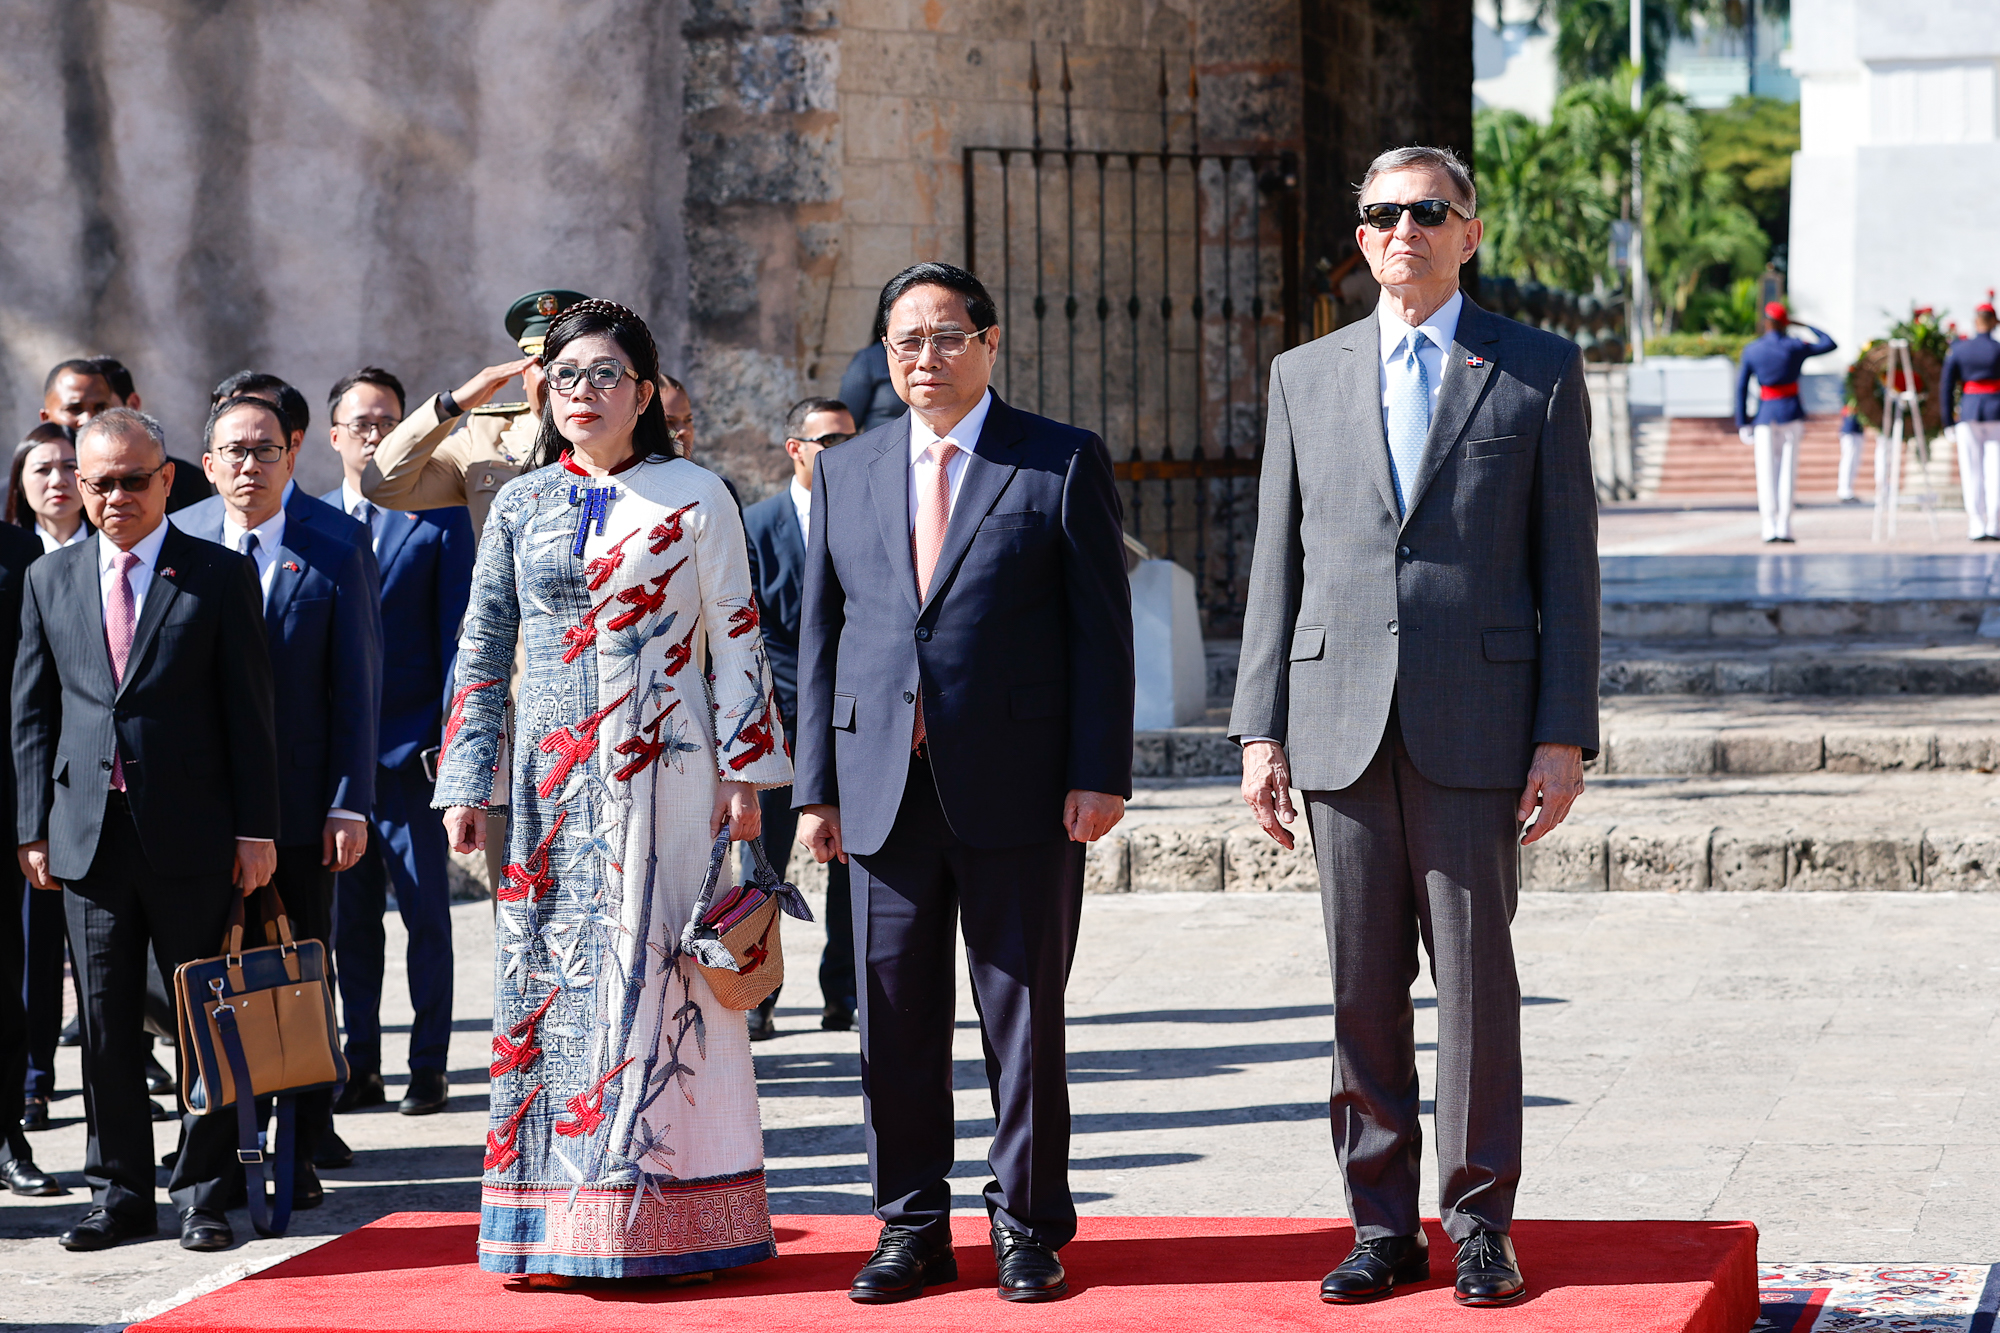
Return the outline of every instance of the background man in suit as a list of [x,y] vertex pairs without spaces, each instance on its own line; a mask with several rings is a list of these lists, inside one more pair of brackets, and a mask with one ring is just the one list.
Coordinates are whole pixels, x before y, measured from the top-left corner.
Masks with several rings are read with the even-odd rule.
[[[138,410],[143,406],[130,371],[117,357],[99,356],[62,361],[45,378],[45,400],[40,414],[42,421],[52,421],[76,431],[98,414],[118,405]],[[196,465],[179,460],[169,460],[176,463],[167,512],[172,513],[209,497],[212,493]]]
[[[85,1173],[94,1191],[94,1208],[59,1238],[71,1250],[97,1250],[155,1232],[153,1141],[139,1047],[148,948],[163,973],[215,951],[223,935],[232,883],[246,894],[271,879],[279,814],[272,683],[255,569],[247,560],[176,531],[164,521],[171,469],[158,423],[130,409],[116,407],[90,422],[78,439],[79,474],[96,539],[51,553],[28,571],[13,695],[19,860],[34,889],[63,891],[83,999],[85,1109],[89,1128]],[[222,1210],[235,1162],[236,1126],[228,1116],[187,1117],[169,1185],[187,1249],[224,1249],[234,1240]]]
[[444,1107],[453,979],[447,847],[443,826],[429,809],[434,785],[425,760],[438,742],[474,563],[475,538],[464,506],[401,512],[376,507],[359,489],[370,456],[402,417],[405,399],[400,380],[381,368],[367,367],[337,382],[330,394],[331,444],[343,461],[344,484],[321,498],[369,528],[382,577],[383,681],[373,821],[375,831],[359,861],[338,878],[335,929],[350,1075],[334,1110],[344,1113],[385,1103],[379,1013],[384,970],[383,914],[391,887],[407,933],[406,964],[415,1016],[409,1042],[407,1094],[398,1108],[405,1114],[426,1114]]
[[1509,929],[1518,887],[1517,833],[1540,805],[1529,842],[1558,825],[1582,789],[1582,759],[1597,748],[1599,585],[1588,410],[1578,347],[1483,311],[1458,291],[1458,272],[1482,237],[1467,169],[1446,150],[1407,147],[1379,155],[1363,180],[1357,241],[1383,291],[1375,314],[1275,360],[1257,534],[1231,735],[1244,744],[1243,794],[1264,829],[1290,848],[1291,787],[1305,790],[1321,879],[1336,1004],[1332,1125],[1358,1244],[1321,1287],[1326,1301],[1368,1300],[1429,1274],[1418,1208],[1421,1141],[1410,993],[1421,935],[1439,991],[1436,1120],[1443,1227],[1458,1246],[1458,1300],[1498,1305],[1526,1290],[1508,1235],[1522,1152],[1519,994]]
[[[373,806],[377,759],[375,726],[382,674],[380,605],[366,528],[305,495],[283,504],[298,459],[283,413],[262,397],[227,398],[212,411],[205,432],[204,466],[219,495],[173,517],[183,530],[251,557],[258,570],[274,682],[279,768],[280,827],[273,881],[300,935],[331,944],[334,875],[354,864],[368,843],[366,813]],[[297,1104],[295,1207],[316,1207],[321,1192],[311,1161],[322,1134],[331,1132],[331,1092],[303,1094]],[[290,516],[299,502],[323,509],[362,536],[360,544]]]
[[795,804],[803,810],[798,838],[821,862],[852,857],[855,949],[867,968],[860,1003],[864,1103],[875,1207],[885,1229],[849,1294],[859,1302],[900,1300],[957,1276],[949,1238],[950,1172],[955,1156],[951,1069],[954,918],[961,915],[997,1124],[986,1195],[1003,1298],[1050,1300],[1068,1289],[1055,1251],[1074,1236],[1076,1214],[1067,1179],[1069,1125],[1062,1000],[1080,916],[1084,846],[1117,824],[1130,789],[1134,692],[1132,622],[1119,507],[1107,450],[1095,434],[1012,409],[988,390],[1000,336],[992,300],[975,276],[945,263],[923,263],[892,278],[878,302],[898,390],[912,412],[816,460],[801,623]]
[[[795,473],[786,489],[744,510],[743,519],[749,549],[751,575],[775,688],[788,726],[797,718],[798,638],[815,457],[825,448],[845,442],[856,434],[853,418],[841,400],[815,397],[796,402],[787,414],[784,446]],[[850,1028],[856,1002],[849,874],[847,864],[836,860],[829,865],[826,910],[827,943],[818,974],[824,1002],[821,1029],[842,1032]],[[786,872],[797,821],[790,787],[760,792],[764,844],[780,876]],[[750,1017],[751,1040],[776,1036],[773,1014],[778,996],[775,992]]]

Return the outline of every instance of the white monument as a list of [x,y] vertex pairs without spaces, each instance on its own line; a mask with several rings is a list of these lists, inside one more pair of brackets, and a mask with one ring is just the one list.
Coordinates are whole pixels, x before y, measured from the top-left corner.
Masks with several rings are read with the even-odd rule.
[[1166,559],[1145,559],[1131,571],[1136,679],[1134,725],[1144,731],[1201,723],[1206,717],[1206,667],[1194,578],[1189,571]]
[[1846,364],[1864,341],[1881,336],[1914,305],[1936,307],[1969,331],[1971,310],[2000,277],[2000,0],[1800,0],[1792,9],[1792,47],[1786,60],[1801,84],[1801,150],[1794,156],[1789,271],[1790,301],[1797,318],[1826,329],[1842,346],[1828,361]]

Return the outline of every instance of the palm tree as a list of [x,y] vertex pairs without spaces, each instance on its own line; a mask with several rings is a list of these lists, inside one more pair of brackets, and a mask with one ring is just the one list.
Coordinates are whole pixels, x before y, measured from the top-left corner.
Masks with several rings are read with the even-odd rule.
[[1563,134],[1516,111],[1486,109],[1475,117],[1475,151],[1483,216],[1488,227],[1481,265],[1490,274],[1577,291],[1591,291],[1604,264],[1604,239],[1612,214],[1590,171],[1581,169]]

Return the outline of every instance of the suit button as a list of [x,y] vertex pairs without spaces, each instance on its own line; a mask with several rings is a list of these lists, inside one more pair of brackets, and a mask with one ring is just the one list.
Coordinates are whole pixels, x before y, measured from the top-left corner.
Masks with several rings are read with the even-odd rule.
[[[902,696],[905,703],[910,704],[915,703],[915,694],[910,691],[905,691]],[[106,767],[109,767],[108,762]]]
[[1398,622],[1393,620],[1387,623],[1387,630],[1393,635],[1398,634]]
[[930,628],[926,627],[918,627],[915,631],[915,638],[920,642],[928,642],[932,637],[932,632]]
[[103,771],[110,771],[113,767],[113,762],[109,759],[100,759],[100,766]]
[[1412,555],[1411,548],[1406,545],[1402,545],[1397,548],[1397,553],[1399,557],[1408,558]]

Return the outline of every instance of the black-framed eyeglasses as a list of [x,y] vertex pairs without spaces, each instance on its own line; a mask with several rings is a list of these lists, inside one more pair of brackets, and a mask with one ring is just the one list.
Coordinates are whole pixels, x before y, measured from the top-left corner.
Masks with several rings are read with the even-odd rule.
[[240,467],[252,456],[261,464],[276,464],[282,460],[291,447],[290,443],[269,443],[248,447],[233,445],[213,446],[209,452],[232,467]]
[[146,472],[119,476],[79,477],[80,486],[93,495],[103,496],[120,489],[128,494],[139,494],[148,490],[153,478],[168,465],[164,463]]
[[858,432],[832,432],[816,437],[791,437],[796,441],[803,444],[817,445],[824,448],[829,448],[845,442],[855,437]]
[[892,340],[884,337],[884,343],[900,363],[913,363],[920,359],[925,343],[929,343],[940,356],[954,358],[963,355],[973,341],[983,339],[983,334],[994,326],[986,326],[972,332],[946,331]]
[[1392,230],[1399,225],[1401,213],[1407,210],[1419,226],[1433,228],[1443,225],[1451,212],[1456,212],[1469,221],[1474,215],[1456,202],[1443,199],[1426,199],[1407,203],[1383,202],[1361,205],[1360,212],[1363,221],[1372,228],[1384,231]]
[[334,423],[338,426],[361,439],[379,441],[401,424],[399,420],[393,420],[382,418],[366,418]]
[[626,375],[638,376],[622,363],[612,359],[593,363],[585,368],[564,363],[548,367],[546,373],[549,386],[557,392],[567,395],[575,390],[580,382],[587,380],[594,389],[602,392],[614,389]]

